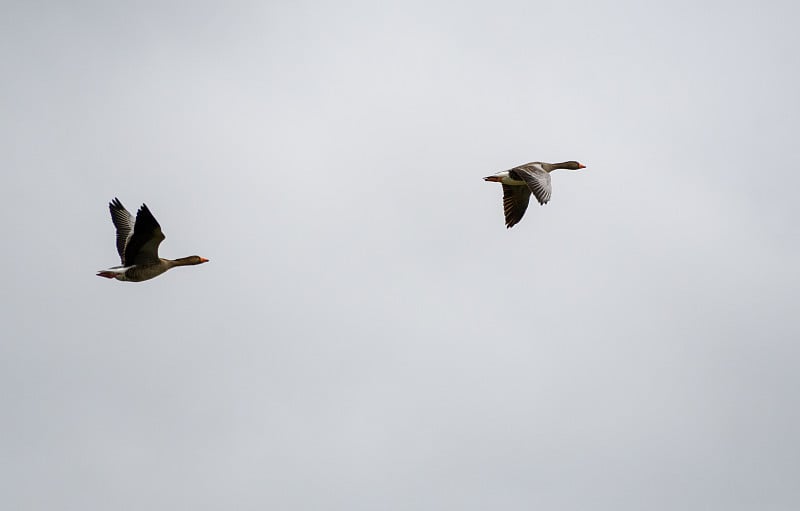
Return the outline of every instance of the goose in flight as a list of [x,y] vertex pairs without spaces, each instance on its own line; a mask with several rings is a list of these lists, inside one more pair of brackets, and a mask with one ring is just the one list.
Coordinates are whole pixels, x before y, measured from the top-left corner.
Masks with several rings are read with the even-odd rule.
[[529,204],[530,195],[533,194],[540,204],[544,206],[551,198],[551,183],[550,172],[557,169],[578,170],[586,166],[576,161],[569,161],[560,163],[531,162],[484,178],[485,181],[498,182],[502,184],[503,190],[503,203],[506,227],[511,228],[521,220]]
[[113,223],[116,228],[116,240],[117,250],[120,256],[122,265],[97,272],[97,276],[124,281],[138,282],[151,279],[176,266],[197,265],[209,260],[196,255],[173,260],[158,257],[158,247],[165,238],[160,226],[145,204],[140,207],[135,220],[117,198],[109,203],[109,207]]

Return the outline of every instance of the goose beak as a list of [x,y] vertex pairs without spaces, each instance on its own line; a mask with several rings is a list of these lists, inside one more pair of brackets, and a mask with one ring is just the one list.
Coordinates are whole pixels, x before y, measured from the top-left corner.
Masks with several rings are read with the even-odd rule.
[[482,178],[486,181],[495,182],[500,182],[501,180],[502,179],[498,176],[489,176]]
[[586,166],[580,163],[578,165],[579,170],[580,169],[586,168]]
[[209,259],[208,259],[201,257],[200,258],[200,262],[202,263],[209,262]]

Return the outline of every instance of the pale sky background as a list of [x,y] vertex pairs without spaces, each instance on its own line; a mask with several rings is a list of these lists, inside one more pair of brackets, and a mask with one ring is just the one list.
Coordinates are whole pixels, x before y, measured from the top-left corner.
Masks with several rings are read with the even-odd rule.
[[[800,505],[800,347],[798,230],[800,76],[797,2],[421,1],[395,2],[5,2],[0,17],[0,226],[3,232],[0,348],[0,508],[11,510],[750,510],[796,510]],[[172,258],[198,254],[212,261],[136,285],[97,278],[94,271],[118,264],[107,202],[117,195],[132,212],[146,201],[167,235],[160,254]],[[585,172],[555,172],[551,204],[533,207],[511,231],[503,226],[500,186],[481,177],[532,160],[571,160],[587,164]]]

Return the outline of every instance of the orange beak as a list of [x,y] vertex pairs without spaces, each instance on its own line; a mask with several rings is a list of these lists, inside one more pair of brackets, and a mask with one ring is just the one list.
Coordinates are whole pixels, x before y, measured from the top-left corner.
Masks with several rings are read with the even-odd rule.
[[581,169],[586,168],[586,166],[580,163],[578,165],[580,166],[577,168]]
[[202,263],[209,262],[209,260],[205,258],[201,257],[200,258],[200,262]]
[[501,178],[497,176],[489,176],[482,178],[486,181],[496,182],[500,182],[501,180]]

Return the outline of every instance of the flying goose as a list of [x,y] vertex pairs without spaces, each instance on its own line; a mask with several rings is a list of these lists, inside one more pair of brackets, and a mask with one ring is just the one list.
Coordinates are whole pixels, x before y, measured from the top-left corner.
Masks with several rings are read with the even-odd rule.
[[209,261],[205,258],[197,256],[186,257],[174,260],[159,258],[158,253],[158,247],[165,238],[160,226],[144,203],[138,211],[135,222],[132,216],[117,198],[108,204],[117,235],[116,240],[117,250],[120,256],[122,265],[99,271],[98,276],[125,281],[139,282],[153,278],[176,266],[196,265]]
[[551,183],[550,172],[557,169],[578,170],[586,166],[576,161],[569,161],[560,163],[531,162],[484,178],[485,181],[497,182],[502,183],[503,191],[503,203],[506,227],[510,228],[521,220],[528,206],[531,193],[535,196],[539,203],[544,206],[551,198]]

